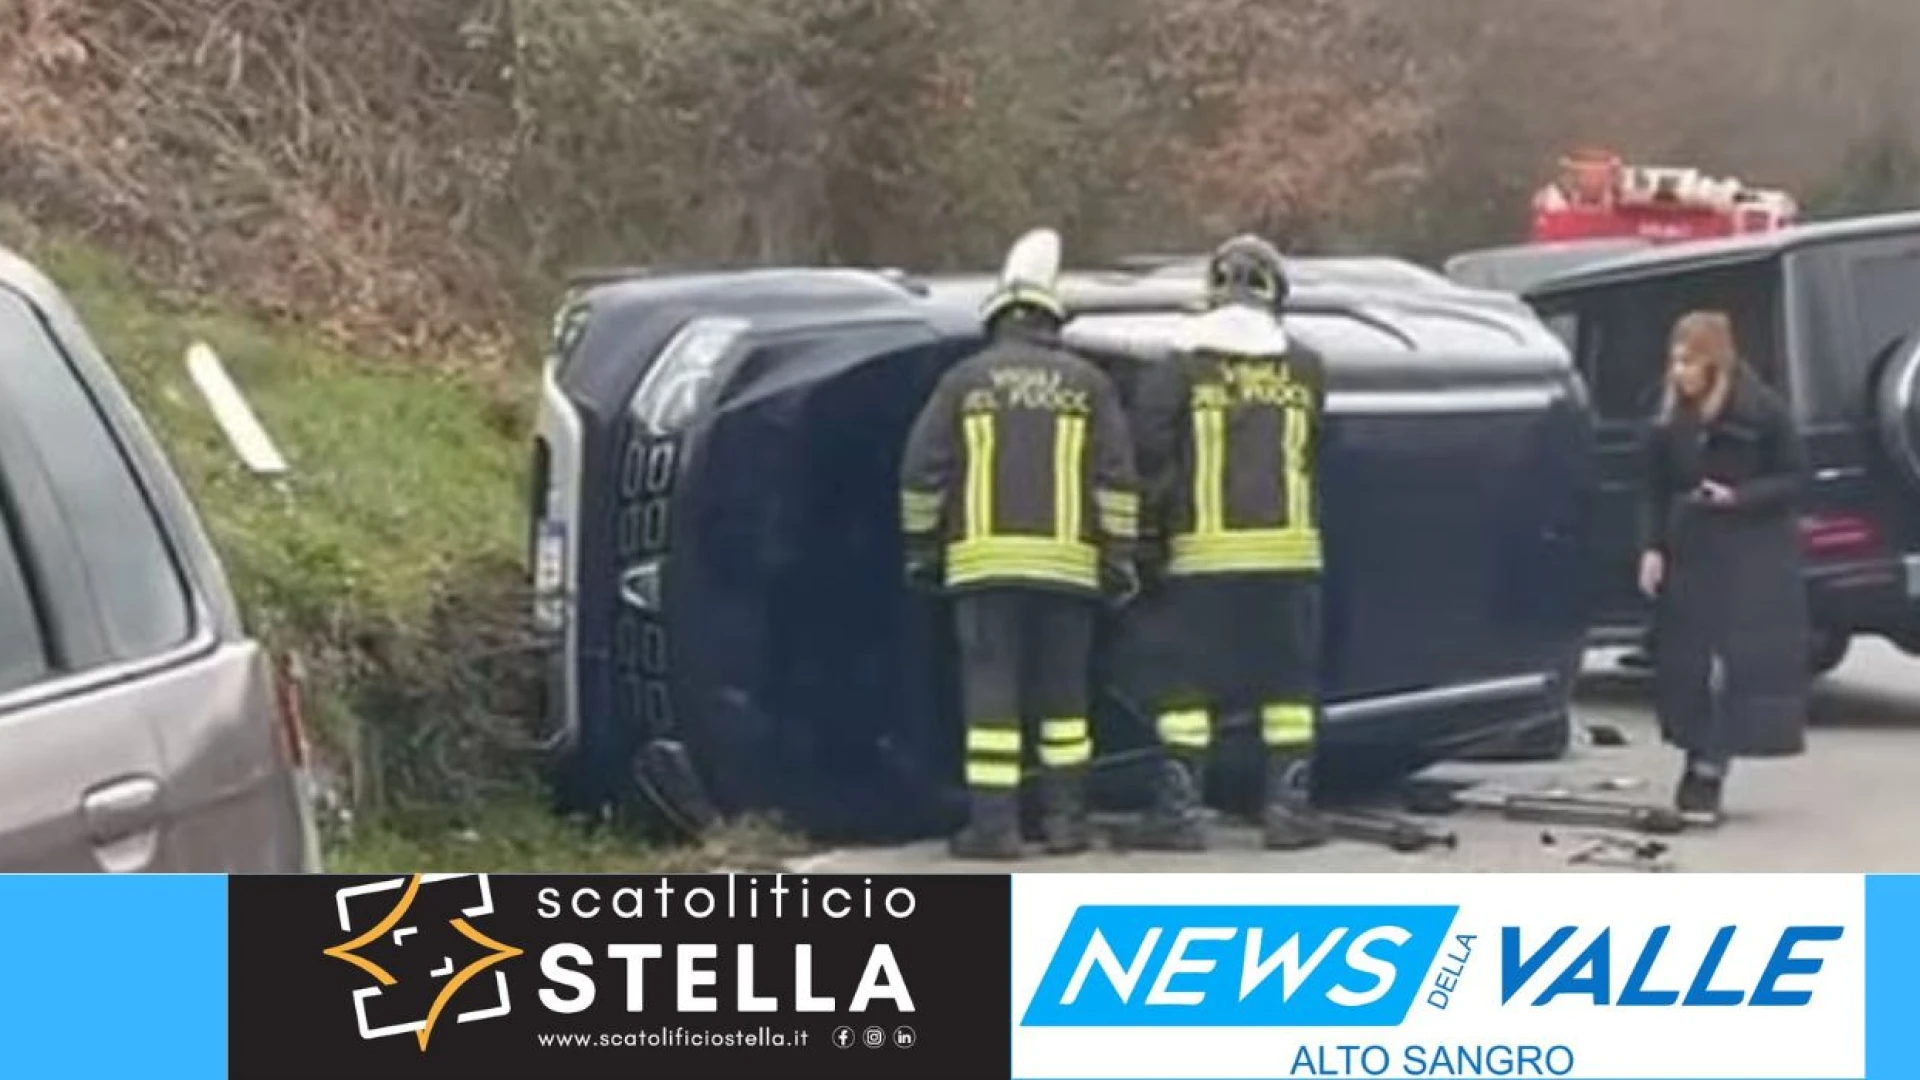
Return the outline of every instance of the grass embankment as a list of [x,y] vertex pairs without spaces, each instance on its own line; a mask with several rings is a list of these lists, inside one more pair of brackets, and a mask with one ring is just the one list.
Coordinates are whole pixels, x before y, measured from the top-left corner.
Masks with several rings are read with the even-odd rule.
[[[342,871],[481,870],[638,870],[737,858],[766,844],[736,835],[699,852],[653,849],[616,830],[590,830],[551,817],[541,797],[525,732],[528,649],[519,623],[525,415],[525,388],[491,389],[478,377],[359,357],[213,305],[161,296],[141,286],[98,248],[32,234],[0,216],[0,240],[25,251],[65,288],[147,415],[201,506],[255,631],[277,647],[296,649],[308,665],[310,725],[338,808],[326,816],[329,868]],[[196,339],[214,347],[292,466],[284,488],[264,481],[240,466],[185,371],[184,351]]]

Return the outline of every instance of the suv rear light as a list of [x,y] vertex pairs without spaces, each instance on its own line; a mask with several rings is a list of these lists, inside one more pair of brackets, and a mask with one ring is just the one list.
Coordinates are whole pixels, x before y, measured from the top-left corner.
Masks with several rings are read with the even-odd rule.
[[1878,527],[1869,518],[1853,515],[1808,515],[1800,518],[1798,523],[1802,550],[1809,556],[1818,559],[1839,559],[1874,555],[1882,549]]
[[535,630],[553,635],[565,629],[567,617],[567,529],[563,522],[543,521],[538,524],[533,561],[533,618]]
[[289,764],[297,770],[304,770],[308,766],[310,746],[304,721],[301,672],[296,660],[291,655],[276,653],[272,658],[274,697],[283,752]]

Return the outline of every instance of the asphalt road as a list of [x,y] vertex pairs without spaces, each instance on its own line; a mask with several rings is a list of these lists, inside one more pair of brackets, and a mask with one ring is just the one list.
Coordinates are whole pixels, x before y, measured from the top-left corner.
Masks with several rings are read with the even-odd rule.
[[[1860,641],[1844,666],[1819,684],[1808,754],[1785,762],[1739,762],[1728,784],[1726,824],[1665,839],[1667,850],[1655,861],[1635,857],[1599,837],[1632,838],[1622,832],[1524,824],[1472,810],[1430,820],[1456,833],[1459,847],[1408,854],[1345,839],[1311,852],[1282,855],[1260,850],[1252,829],[1229,824],[1215,826],[1213,850],[1189,854],[1122,852],[1102,848],[1075,858],[1048,858],[1033,854],[1017,866],[1024,871],[1136,872],[1171,871],[1413,872],[1726,871],[1920,872],[1920,663],[1877,641]],[[1569,758],[1548,764],[1447,764],[1430,774],[1506,790],[1566,788],[1615,798],[1667,802],[1678,764],[1674,752],[1661,745],[1639,681],[1618,674],[1603,656],[1590,660],[1578,715],[1583,730],[1608,725],[1627,737],[1625,746],[1596,746],[1583,737]],[[901,847],[837,850],[795,862],[797,872],[932,873],[988,868],[952,861],[940,842]],[[1624,855],[1618,866],[1574,861],[1574,854],[1599,842],[1603,854]]]

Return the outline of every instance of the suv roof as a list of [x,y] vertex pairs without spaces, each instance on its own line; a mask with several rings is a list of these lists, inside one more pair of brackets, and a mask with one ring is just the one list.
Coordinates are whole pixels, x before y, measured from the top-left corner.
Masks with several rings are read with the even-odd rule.
[[1527,289],[1525,295],[1530,298],[1674,273],[1707,269],[1765,260],[1806,246],[1920,231],[1920,211],[1908,211],[1805,224],[1774,231],[1727,238],[1684,242],[1656,247],[1574,268],[1547,278]]
[[[1463,287],[1418,266],[1396,259],[1294,259],[1295,285],[1288,307],[1297,314],[1346,314],[1371,327],[1372,335],[1398,342],[1392,349],[1440,355],[1518,352],[1535,354],[1555,348],[1557,343],[1525,304],[1510,294]],[[1163,317],[1195,308],[1204,298],[1198,263],[1141,274],[1110,270],[1072,271],[1062,275],[1059,288],[1070,309],[1084,315]],[[947,315],[972,324],[978,304],[996,284],[991,275],[973,274],[928,278],[925,283],[929,301]]]
[[[997,284],[993,273],[959,273],[916,277],[885,270],[763,268],[690,274],[615,271],[594,282],[576,277],[576,285],[612,312],[723,298],[714,315],[752,311],[756,332],[774,334],[838,323],[865,322],[895,314],[924,318],[944,332],[961,333],[978,326],[978,305]],[[1398,343],[1390,348],[1442,354],[1518,350],[1527,354],[1550,347],[1550,337],[1529,308],[1512,294],[1461,286],[1426,268],[1394,258],[1309,257],[1289,261],[1296,281],[1289,307],[1301,313],[1347,313]],[[1062,273],[1059,288],[1070,309],[1081,314],[1158,316],[1195,309],[1203,299],[1203,259],[1168,259],[1151,269],[1076,269]]]
[[[646,267],[578,271],[568,283],[577,292],[617,305],[631,302],[658,304],[724,287],[730,298],[797,308],[861,302],[883,303],[917,295],[938,302],[976,303],[995,285],[996,275],[984,271],[918,275],[890,269],[826,268],[767,266],[686,271]],[[1110,268],[1071,268],[1062,275],[1061,289],[1075,305],[1094,310],[1139,307],[1160,308],[1198,299],[1197,287],[1206,264],[1203,256],[1136,256]],[[1493,294],[1451,281],[1426,267],[1391,257],[1302,257],[1287,262],[1297,290],[1306,294],[1419,290],[1501,303]]]

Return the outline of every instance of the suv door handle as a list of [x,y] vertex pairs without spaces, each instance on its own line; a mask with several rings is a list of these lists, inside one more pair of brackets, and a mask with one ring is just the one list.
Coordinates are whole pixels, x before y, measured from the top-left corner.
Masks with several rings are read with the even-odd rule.
[[161,784],[157,778],[141,775],[111,781],[91,789],[83,796],[81,807],[86,829],[103,869],[112,872],[139,871],[151,862],[157,841],[160,818]]

